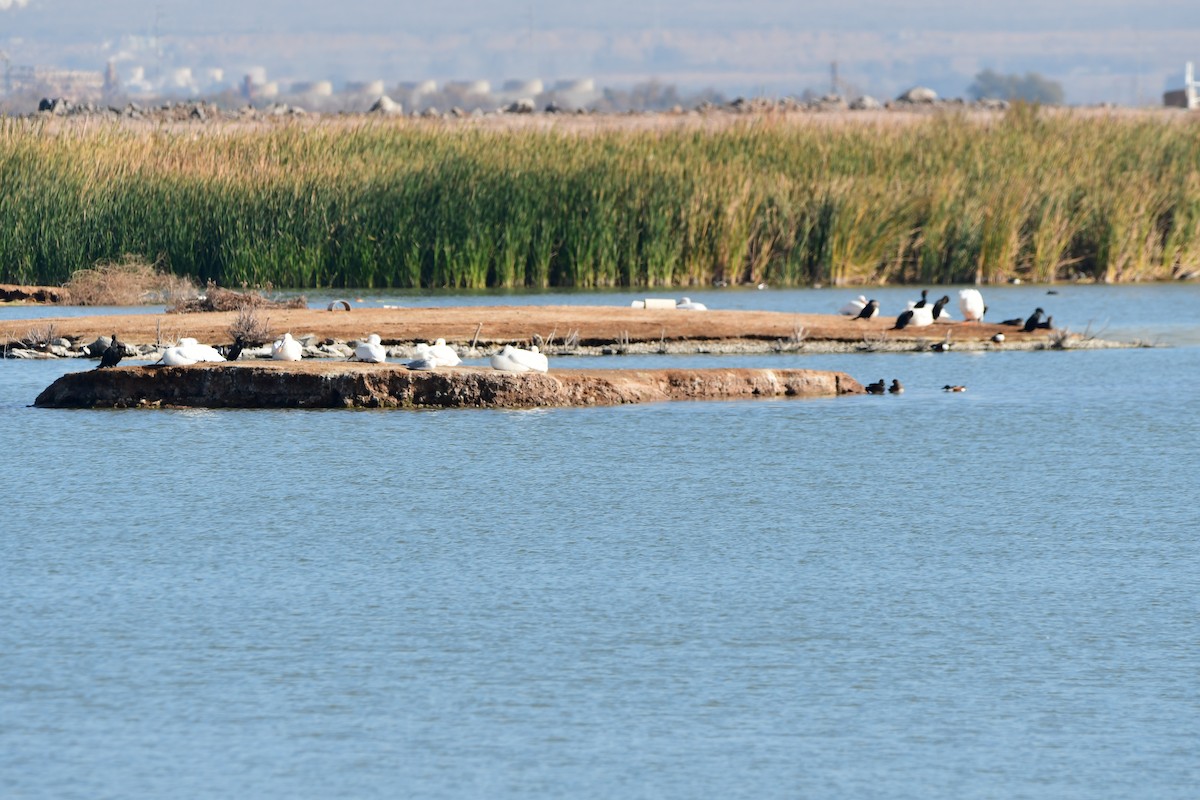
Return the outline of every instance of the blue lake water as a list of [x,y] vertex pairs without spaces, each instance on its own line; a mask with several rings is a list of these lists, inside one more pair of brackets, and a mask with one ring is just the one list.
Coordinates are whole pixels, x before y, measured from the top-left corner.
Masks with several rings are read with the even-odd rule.
[[[1048,352],[559,358],[554,366],[732,365],[842,369],[864,382],[900,378],[904,396],[527,411],[60,411],[27,407],[58,375],[93,363],[0,361],[0,473],[9,496],[0,527],[0,796],[74,798],[585,797],[1192,798],[1200,775],[1200,286],[988,288],[989,317],[1021,316],[1038,304],[1073,329],[1164,344],[1154,349]],[[711,306],[830,311],[847,291],[689,292]],[[627,295],[536,295],[536,302],[629,302]],[[912,290],[886,289],[879,298],[900,306]],[[0,307],[0,326],[25,324],[14,309]]]

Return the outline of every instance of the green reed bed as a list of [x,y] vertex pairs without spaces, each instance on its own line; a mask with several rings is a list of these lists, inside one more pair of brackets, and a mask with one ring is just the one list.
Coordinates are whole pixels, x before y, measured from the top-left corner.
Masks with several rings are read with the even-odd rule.
[[174,272],[227,285],[386,287],[546,287],[667,286],[729,282],[812,283],[1049,281],[1080,277],[1111,281],[1167,279],[1200,269],[1200,127],[1180,116],[1055,115],[1020,107],[1001,117],[933,116],[916,120],[838,124],[761,118],[707,130],[674,126],[650,131],[490,130],[407,121],[227,128],[217,125],[173,132],[117,126],[60,127],[12,119],[0,125],[0,282],[60,284],[75,270],[130,255],[164,263]]

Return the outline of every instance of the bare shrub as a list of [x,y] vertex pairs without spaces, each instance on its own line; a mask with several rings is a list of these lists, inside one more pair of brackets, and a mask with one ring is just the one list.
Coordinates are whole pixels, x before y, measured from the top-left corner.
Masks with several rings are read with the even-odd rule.
[[151,263],[136,255],[126,255],[122,261],[99,262],[93,267],[75,271],[64,286],[67,294],[66,303],[89,306],[109,305],[118,306],[177,303],[196,295],[197,289],[190,279],[165,272],[159,263]]
[[60,337],[53,322],[29,329],[19,342],[28,348],[41,350],[46,348],[56,339]]
[[233,322],[229,325],[228,332],[235,341],[240,340],[250,346],[259,346],[272,339],[269,324],[269,317],[260,318],[254,306],[242,306],[237,310],[237,314]]
[[237,291],[220,287],[213,282],[209,281],[202,296],[196,297],[177,304],[168,310],[169,313],[189,313],[223,311],[238,311],[244,308],[307,308],[307,299],[303,296],[285,299],[270,299],[260,290]]

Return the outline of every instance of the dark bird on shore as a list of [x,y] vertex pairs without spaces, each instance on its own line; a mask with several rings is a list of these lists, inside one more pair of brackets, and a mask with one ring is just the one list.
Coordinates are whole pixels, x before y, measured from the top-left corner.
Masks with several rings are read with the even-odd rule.
[[913,309],[909,309],[901,313],[897,318],[892,330],[902,329],[907,326],[912,319],[914,315]]
[[963,385],[946,385],[942,387],[943,391],[950,392],[962,392],[966,391],[966,387]]
[[117,365],[124,355],[124,345],[118,341],[117,335],[114,332],[109,345],[103,352],[97,369],[113,367]]
[[234,343],[227,348],[223,354],[227,361],[234,361],[238,359],[246,344],[245,340],[240,335],[235,337]]
[[932,312],[932,317],[936,322],[942,315],[946,306],[950,301],[949,296],[944,296],[935,302]]
[[1025,322],[1025,318],[1013,318],[1004,320],[997,324],[1018,327],[1023,326]]
[[936,352],[945,352],[950,350],[952,346],[950,341],[951,337],[951,331],[947,331],[944,341],[931,344],[931,349]]
[[875,383],[869,384],[865,387],[867,393],[881,395],[885,393],[887,384],[884,379],[879,379],[879,381]]
[[1035,311],[1030,317],[1025,320],[1023,330],[1025,332],[1030,332],[1036,329],[1040,324],[1045,313],[1043,309],[1039,307]]
[[893,379],[892,384],[889,386],[888,391],[889,393],[896,394],[903,393],[904,388],[898,379]]
[[1039,329],[1053,329],[1052,316],[1047,316],[1045,320],[1038,323],[1036,327]]
[[879,311],[879,305],[876,299],[870,299],[867,303],[855,318],[856,320],[863,319],[871,319],[878,315]]
[[928,290],[923,289],[921,292],[921,299],[914,304],[913,308],[923,308],[927,303],[927,298]]

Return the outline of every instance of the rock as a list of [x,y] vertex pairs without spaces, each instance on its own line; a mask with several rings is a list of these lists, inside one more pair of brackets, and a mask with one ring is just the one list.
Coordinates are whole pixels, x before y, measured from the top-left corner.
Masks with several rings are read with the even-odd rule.
[[916,86],[901,94],[897,99],[902,102],[917,104],[932,104],[938,101],[938,94],[933,90],[926,87]]
[[95,341],[85,346],[86,355],[91,358],[99,359],[103,353],[111,343],[112,339],[108,336],[101,335]]

